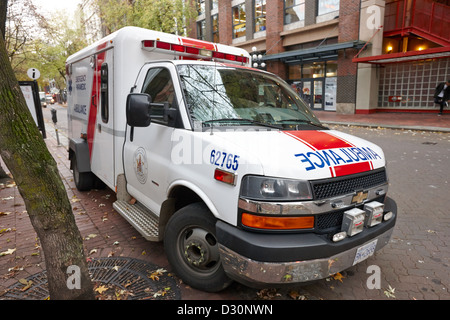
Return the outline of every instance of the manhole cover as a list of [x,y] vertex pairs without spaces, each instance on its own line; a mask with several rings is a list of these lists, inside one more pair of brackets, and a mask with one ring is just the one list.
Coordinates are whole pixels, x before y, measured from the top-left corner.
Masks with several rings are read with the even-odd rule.
[[[176,280],[169,276],[166,271],[155,265],[136,259],[119,257],[117,258],[99,258],[90,261],[88,266],[90,274],[96,290],[95,294],[101,299],[107,299],[105,292],[109,290],[110,295],[118,299],[139,300],[177,300],[181,298],[180,290],[177,285]],[[19,282],[9,287],[1,298],[7,300],[43,300],[48,298],[48,293],[46,271],[39,273],[26,278],[26,282],[32,281],[32,285],[28,289],[24,290],[25,285]]]

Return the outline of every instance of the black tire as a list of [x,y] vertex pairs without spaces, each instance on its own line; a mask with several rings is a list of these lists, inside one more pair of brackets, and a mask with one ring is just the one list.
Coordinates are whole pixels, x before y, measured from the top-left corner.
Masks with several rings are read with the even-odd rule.
[[184,282],[192,287],[203,291],[212,292],[217,292],[226,288],[233,281],[228,278],[223,269],[220,259],[218,244],[215,234],[215,226],[216,220],[204,203],[194,203],[182,208],[173,215],[166,226],[164,238],[164,245],[166,254],[171,265],[175,272]]
[[72,161],[73,178],[76,186],[77,190],[82,191],[88,191],[92,189],[94,184],[94,178],[95,178],[92,172],[79,172],[77,165],[77,162],[76,155],[74,154],[71,161]]

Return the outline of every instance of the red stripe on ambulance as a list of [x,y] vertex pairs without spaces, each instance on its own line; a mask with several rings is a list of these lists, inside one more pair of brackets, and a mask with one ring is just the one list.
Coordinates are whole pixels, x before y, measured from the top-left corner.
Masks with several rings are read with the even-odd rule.
[[315,150],[319,150],[339,148],[353,147],[353,145],[338,137],[327,133],[322,131],[290,131],[285,133],[303,142]]
[[[97,108],[100,94],[101,76],[101,66],[105,58],[105,51],[96,54],[95,65],[95,70],[93,74],[93,82],[91,94],[89,115],[88,119],[87,134],[87,140],[89,149],[90,157],[92,156],[93,143],[95,134],[96,123],[97,115]],[[105,42],[97,47],[97,51],[106,48],[107,42]]]
[[[372,170],[374,166],[366,154],[361,154],[359,157],[353,153],[355,145],[331,133],[323,131],[284,131],[285,134],[301,142],[315,152],[308,152],[306,154],[299,154],[295,156],[301,156],[300,161],[311,164],[305,170],[311,170],[317,168],[323,168],[326,164],[329,168],[331,177],[336,177],[348,175]],[[334,158],[329,157],[328,152],[334,156]],[[315,160],[309,160],[310,157]]]

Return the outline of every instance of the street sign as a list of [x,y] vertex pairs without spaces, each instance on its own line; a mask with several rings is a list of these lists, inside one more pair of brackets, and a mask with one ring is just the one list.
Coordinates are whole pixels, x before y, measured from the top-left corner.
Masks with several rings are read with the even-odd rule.
[[27,70],[27,73],[28,77],[32,79],[33,80],[37,80],[40,76],[40,71],[38,69],[34,68],[31,68]]
[[33,118],[42,134],[44,139],[46,138],[46,134],[45,127],[42,110],[40,99],[38,86],[36,81],[19,81],[19,85],[24,96],[27,106],[30,111]]

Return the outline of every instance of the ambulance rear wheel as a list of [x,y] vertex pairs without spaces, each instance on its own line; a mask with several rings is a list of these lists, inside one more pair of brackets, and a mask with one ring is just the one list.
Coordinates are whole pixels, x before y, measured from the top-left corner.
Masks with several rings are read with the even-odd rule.
[[228,278],[223,269],[220,259],[218,243],[215,234],[215,226],[216,220],[204,203],[193,203],[181,209],[174,214],[169,221],[165,229],[164,242],[165,251],[169,262],[177,275],[187,284],[198,289],[209,292],[217,292],[226,288],[233,281]]
[[73,176],[74,180],[77,190],[82,191],[88,191],[92,189],[94,184],[94,175],[90,172],[79,172],[77,165],[76,155],[74,153],[72,160],[72,164]]

